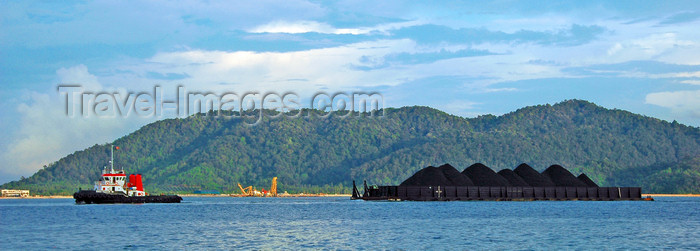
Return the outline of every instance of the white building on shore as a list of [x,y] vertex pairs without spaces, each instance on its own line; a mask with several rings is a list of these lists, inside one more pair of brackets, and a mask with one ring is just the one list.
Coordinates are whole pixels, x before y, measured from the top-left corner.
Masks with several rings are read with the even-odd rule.
[[2,197],[29,197],[29,190],[16,190],[6,189],[2,189],[1,192]]

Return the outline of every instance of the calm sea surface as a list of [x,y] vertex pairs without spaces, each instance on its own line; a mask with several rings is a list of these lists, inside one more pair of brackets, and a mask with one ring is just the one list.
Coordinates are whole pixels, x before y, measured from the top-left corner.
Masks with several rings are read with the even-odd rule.
[[532,249],[700,249],[700,198],[659,198],[654,202],[593,202],[575,201],[553,202],[377,202],[351,201],[348,197],[325,198],[199,198],[185,197],[182,204],[100,205],[76,205],[72,199],[20,199],[0,200],[0,250],[70,249],[92,250],[105,249],[245,249],[393,249],[415,250]]

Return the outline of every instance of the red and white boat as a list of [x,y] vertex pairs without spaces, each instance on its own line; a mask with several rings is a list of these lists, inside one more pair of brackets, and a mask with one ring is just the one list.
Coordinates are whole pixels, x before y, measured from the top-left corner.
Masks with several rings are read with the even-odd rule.
[[179,196],[175,195],[149,195],[144,190],[142,182],[142,176],[139,174],[130,174],[128,180],[126,174],[123,169],[114,169],[113,160],[114,147],[111,152],[110,168],[105,167],[99,180],[95,182],[94,190],[81,190],[73,194],[77,204],[95,204],[118,203],[178,203],[183,199]]

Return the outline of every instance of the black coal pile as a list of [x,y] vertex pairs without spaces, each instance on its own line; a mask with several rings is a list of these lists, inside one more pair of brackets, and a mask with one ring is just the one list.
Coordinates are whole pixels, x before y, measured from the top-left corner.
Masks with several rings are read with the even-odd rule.
[[437,168],[442,171],[442,172],[447,179],[451,182],[453,186],[474,186],[473,182],[470,178],[465,175],[461,173],[455,168],[449,164],[445,164]]
[[514,172],[512,170],[508,169],[504,169],[500,171],[499,170],[498,174],[507,180],[511,186],[522,187],[530,186],[529,185],[529,184]]
[[521,177],[526,183],[533,187],[550,187],[555,186],[554,182],[546,176],[538,172],[528,165],[523,163],[514,169],[514,173]]
[[598,185],[593,181],[585,174],[582,173],[582,174],[577,177],[577,178],[589,187],[598,187]]
[[472,165],[465,169],[462,173],[471,179],[473,183],[477,186],[489,186],[493,187],[506,186],[510,186],[509,182],[506,179],[499,175],[490,168],[480,163],[477,163]]
[[444,175],[442,171],[436,167],[430,166],[420,170],[400,184],[402,186],[420,186],[441,185],[445,186],[446,184],[451,183]]
[[504,169],[496,173],[490,168],[480,163],[477,163],[470,166],[461,172],[449,164],[444,164],[438,167],[430,166],[422,169],[401,183],[400,186],[474,186],[497,187],[523,187],[527,186],[536,187],[551,187],[555,186],[564,187],[599,187],[587,176],[583,173],[577,177],[572,174],[560,165],[552,165],[541,173],[538,172],[524,162],[513,170],[508,169]]
[[587,185],[560,165],[552,165],[544,171],[543,170],[542,174],[550,178],[554,182],[556,186],[569,187],[586,187]]
[[437,167],[430,166],[420,170],[400,184],[400,186],[474,186],[473,182],[466,176],[461,173],[449,164],[444,164],[444,165]]

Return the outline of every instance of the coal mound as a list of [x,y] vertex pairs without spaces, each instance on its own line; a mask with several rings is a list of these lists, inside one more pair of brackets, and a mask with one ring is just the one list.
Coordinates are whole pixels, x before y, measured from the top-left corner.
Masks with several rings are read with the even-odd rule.
[[439,167],[430,166],[420,170],[400,184],[400,186],[473,186],[474,184],[469,178],[461,173],[452,166],[448,164],[445,164]]
[[566,169],[559,165],[552,165],[544,171],[543,170],[542,174],[550,178],[554,182],[556,186],[569,187],[587,187],[587,185],[583,182],[577,178]]
[[528,186],[537,187],[551,187],[555,186],[564,187],[599,187],[589,177],[583,174],[576,177],[560,165],[552,165],[541,173],[538,172],[528,165],[524,163],[519,165],[515,170],[504,169],[496,173],[490,168],[480,163],[477,163],[470,166],[460,173],[458,170],[449,164],[444,164],[439,167],[429,166],[420,170],[400,184],[400,186],[474,186],[497,187],[507,187],[511,186],[520,187]]
[[499,175],[490,168],[480,163],[477,163],[472,165],[465,169],[462,173],[471,179],[475,186],[488,186],[495,187],[506,186],[510,186],[509,181]]
[[582,174],[577,177],[577,178],[589,187],[598,187],[598,185],[593,181],[585,174],[582,173]]
[[437,168],[442,171],[442,172],[445,177],[451,182],[453,186],[474,186],[473,182],[470,178],[465,175],[461,173],[455,168],[449,164],[445,164]]
[[440,185],[444,186],[449,183],[451,183],[444,175],[442,171],[436,167],[430,166],[420,170],[400,184],[400,186],[423,186]]
[[511,186],[521,187],[525,187],[530,186],[525,180],[516,174],[516,173],[509,169],[504,169],[500,171],[499,170],[498,174],[507,180]]
[[541,174],[528,165],[523,163],[514,169],[514,173],[521,177],[526,183],[533,187],[550,187],[555,186],[554,182],[546,176]]

